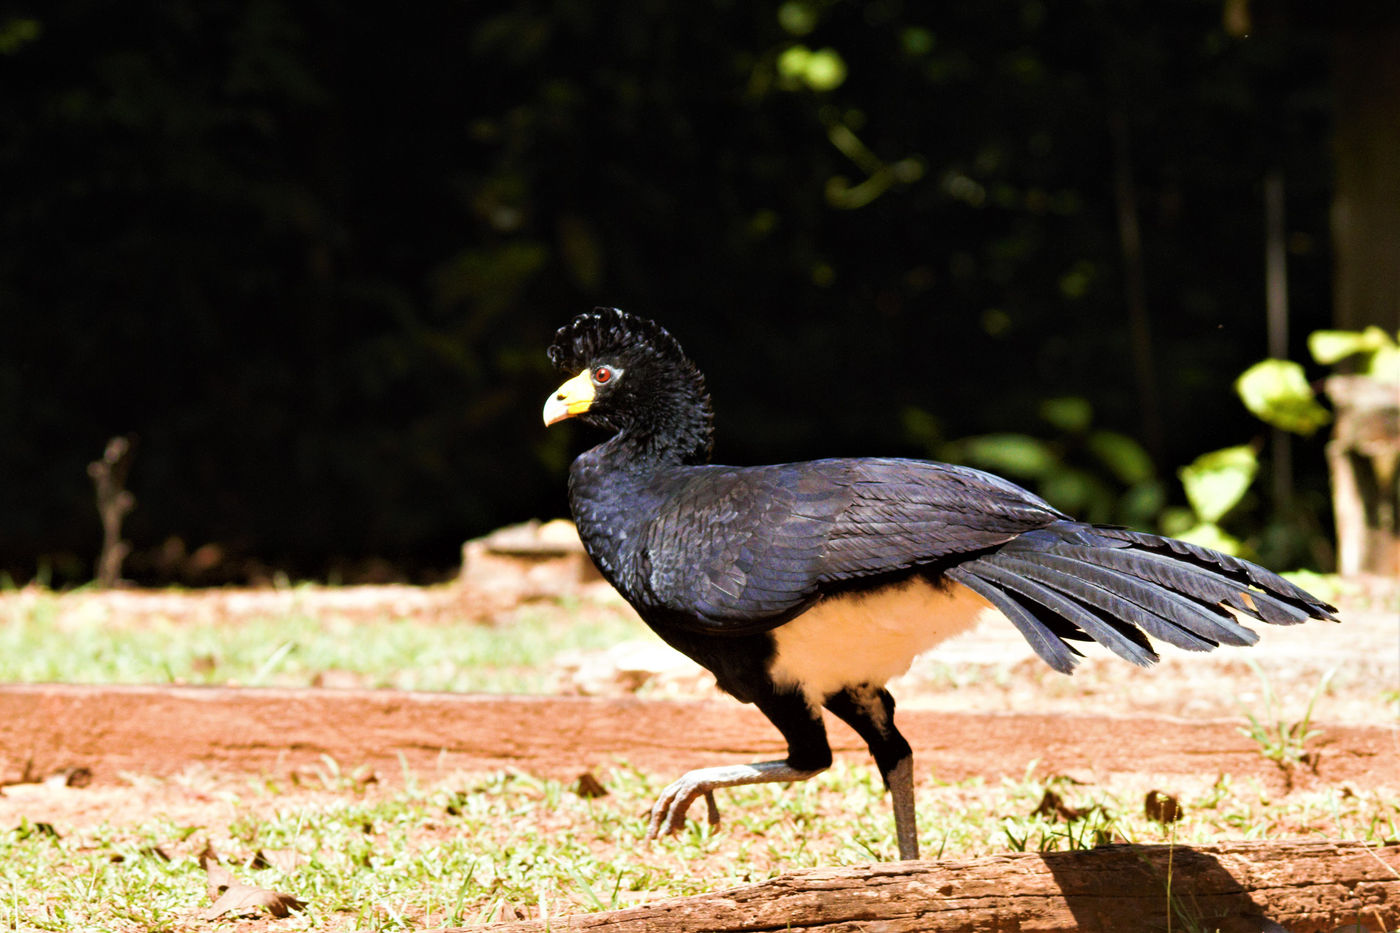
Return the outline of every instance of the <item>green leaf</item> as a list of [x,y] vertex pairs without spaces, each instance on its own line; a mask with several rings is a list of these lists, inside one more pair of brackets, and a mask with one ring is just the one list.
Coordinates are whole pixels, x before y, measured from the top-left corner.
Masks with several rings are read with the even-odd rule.
[[841,55],[831,47],[814,50],[802,44],[794,44],[781,53],[777,61],[779,75],[791,84],[800,81],[815,91],[830,91],[841,85],[847,77],[847,67]]
[[1243,445],[1206,453],[1178,471],[1189,502],[1202,523],[1212,524],[1217,522],[1237,504],[1248,489],[1258,470],[1257,458],[1251,446]]
[[847,66],[838,52],[830,48],[824,48],[811,53],[806,63],[804,78],[808,85],[815,91],[830,91],[844,83],[847,75]]
[[1244,548],[1243,542],[1229,534],[1213,522],[1203,522],[1175,536],[1183,540],[1231,555],[1240,555]]
[[818,21],[818,12],[814,6],[800,0],[789,0],[780,5],[777,14],[778,21],[784,30],[793,35],[801,36],[809,34],[816,26]]
[[1192,509],[1182,506],[1168,506],[1161,511],[1158,524],[1160,532],[1166,536],[1179,538],[1185,532],[1198,524],[1195,514]]
[[1092,404],[1082,397],[1071,396],[1048,399],[1042,402],[1040,406],[1041,417],[1059,430],[1071,433],[1080,433],[1087,430],[1092,420],[1093,414]]
[[777,61],[777,69],[782,77],[796,81],[804,77],[808,63],[812,54],[810,48],[801,44],[794,44],[782,52]]
[[901,413],[901,422],[903,437],[908,441],[928,450],[934,450],[942,438],[942,427],[938,418],[926,410],[913,406],[907,406]]
[[1123,483],[1130,486],[1151,480],[1156,472],[1150,455],[1136,440],[1124,434],[1102,430],[1093,432],[1087,440],[1088,449]]
[[1384,347],[1376,351],[1372,358],[1368,371],[1369,375],[1379,380],[1391,382],[1400,382],[1400,347]]
[[1328,410],[1318,403],[1301,365],[1291,361],[1269,359],[1253,365],[1239,377],[1235,384],[1236,391],[1248,409],[1266,423],[1299,434],[1310,435],[1332,419]]
[[935,44],[934,34],[929,30],[922,27],[910,26],[903,29],[900,36],[900,43],[904,52],[911,56],[919,56],[926,55],[931,52]]
[[[1165,486],[1160,480],[1153,479],[1132,485],[1119,498],[1116,509],[1118,520],[1133,527],[1148,526],[1162,513],[1166,505],[1167,494]],[[1193,515],[1184,528],[1195,522]]]
[[1380,327],[1373,325],[1360,332],[1351,331],[1321,330],[1311,333],[1308,338],[1308,347],[1315,360],[1320,363],[1330,365],[1357,353],[1373,353],[1396,345],[1396,341]]
[[[1059,508],[1087,520],[1107,520],[1114,495],[1101,480],[1086,471],[1062,466],[1047,473],[1038,490],[1042,496]],[[1097,514],[1089,515],[1082,514],[1091,509],[1097,510]]]
[[38,20],[13,16],[0,25],[0,55],[10,56],[15,54],[27,45],[38,40],[43,35],[43,26]]
[[1038,477],[1044,475],[1057,465],[1059,459],[1049,445],[1033,437],[1023,434],[1003,433],[977,436],[964,439],[959,444],[963,458],[974,465],[995,472],[1006,473],[1023,477]]

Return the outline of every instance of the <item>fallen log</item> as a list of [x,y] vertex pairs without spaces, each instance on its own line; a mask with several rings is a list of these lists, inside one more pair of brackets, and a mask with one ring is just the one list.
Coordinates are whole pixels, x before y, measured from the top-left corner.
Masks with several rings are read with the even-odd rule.
[[1174,930],[1231,933],[1378,933],[1400,925],[1400,844],[1380,848],[1352,842],[1307,841],[1287,843],[1244,843],[1191,847],[1117,845],[1071,852],[1017,853],[964,860],[892,863],[792,872],[769,881],[696,896],[673,898],[621,910],[476,927],[498,933],[533,933],[606,930],[610,933],[757,933],[767,931],[986,933],[991,930],[1030,933],[1131,933]]

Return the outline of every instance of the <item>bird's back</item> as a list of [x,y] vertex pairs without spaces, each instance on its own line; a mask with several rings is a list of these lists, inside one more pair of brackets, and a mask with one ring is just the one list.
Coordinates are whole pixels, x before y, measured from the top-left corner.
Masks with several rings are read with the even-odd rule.
[[606,453],[581,456],[572,473],[571,500],[581,536],[607,577],[644,615],[662,613],[673,623],[725,635],[767,630],[790,620],[825,594],[871,585],[920,567],[970,555],[1061,519],[1062,515],[1034,495],[990,474],[940,463],[892,459],[834,459],[753,467],[671,465],[641,475],[605,466]]

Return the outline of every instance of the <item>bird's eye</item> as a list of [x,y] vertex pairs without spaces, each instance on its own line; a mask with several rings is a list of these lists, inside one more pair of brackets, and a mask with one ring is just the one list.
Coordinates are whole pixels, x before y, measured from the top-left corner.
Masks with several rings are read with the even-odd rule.
[[594,370],[592,377],[594,382],[600,385],[608,383],[613,377],[614,374],[612,368],[605,366],[600,366]]

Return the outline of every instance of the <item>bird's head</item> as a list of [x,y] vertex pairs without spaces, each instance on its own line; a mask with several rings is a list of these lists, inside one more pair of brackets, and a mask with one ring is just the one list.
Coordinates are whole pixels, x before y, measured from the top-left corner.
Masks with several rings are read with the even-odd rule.
[[598,308],[579,316],[558,330],[547,354],[556,369],[571,376],[546,400],[543,415],[546,427],[570,418],[633,436],[656,448],[672,449],[686,462],[703,462],[709,455],[712,414],[703,376],[667,330],[652,321],[612,308]]

